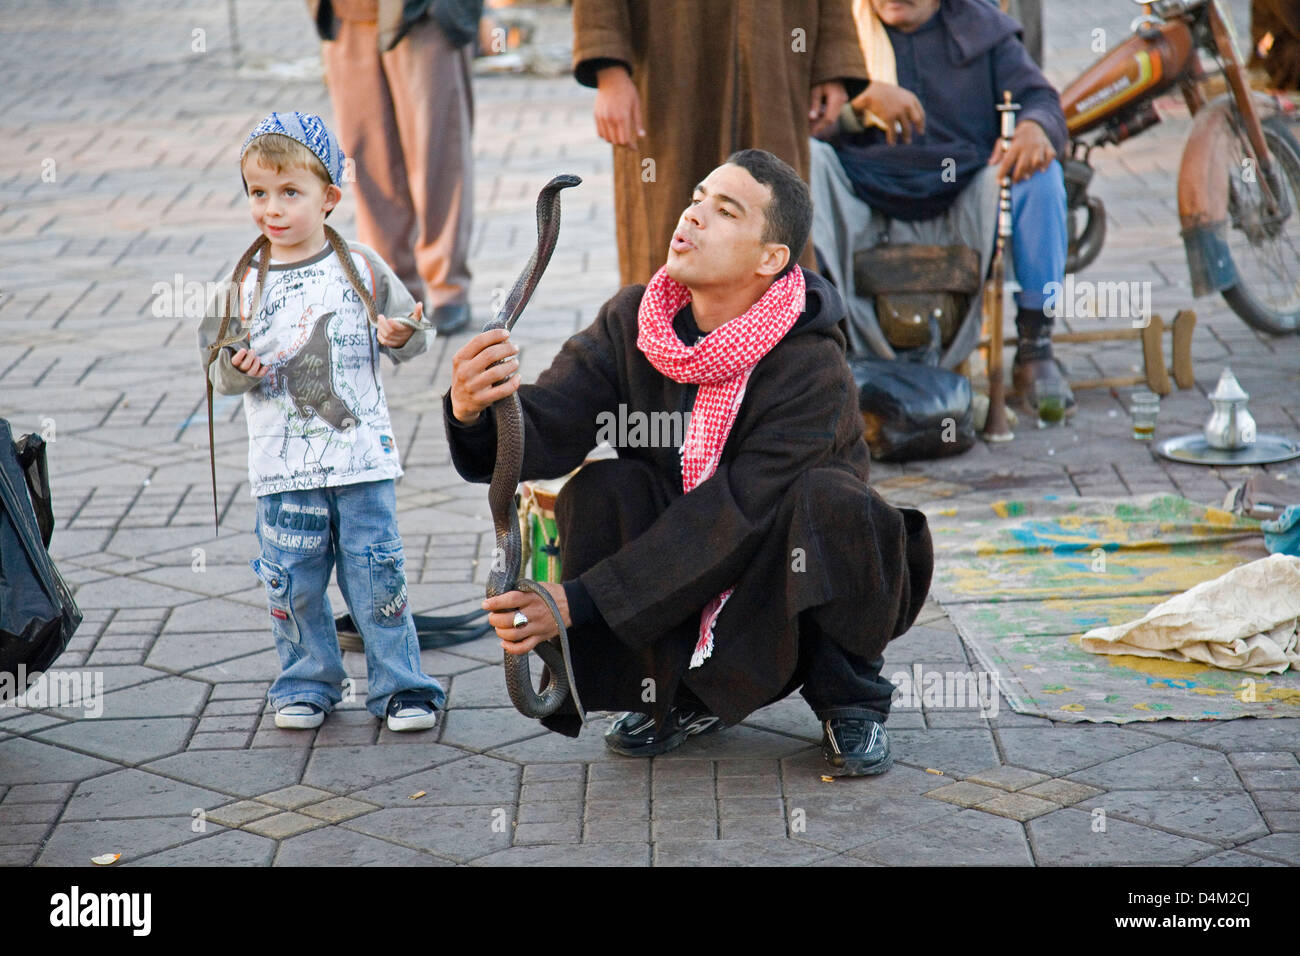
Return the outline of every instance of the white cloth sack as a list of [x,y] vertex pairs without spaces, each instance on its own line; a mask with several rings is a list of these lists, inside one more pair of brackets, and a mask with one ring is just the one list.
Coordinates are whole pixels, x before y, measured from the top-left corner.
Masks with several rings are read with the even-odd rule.
[[1141,619],[1126,624],[1092,629],[1081,637],[1081,647],[1091,653],[1126,654],[1187,662],[1200,662],[1221,668],[1261,674],[1280,673],[1292,666],[1300,668],[1300,639],[1296,636],[1300,611],[1300,558],[1278,553],[1241,566],[1170,599],[1152,609]]

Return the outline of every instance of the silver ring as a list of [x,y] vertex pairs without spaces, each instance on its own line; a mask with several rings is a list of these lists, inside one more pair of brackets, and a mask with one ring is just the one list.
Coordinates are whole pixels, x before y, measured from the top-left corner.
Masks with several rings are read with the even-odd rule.
[[524,615],[522,611],[517,611],[514,616],[513,621],[513,628],[518,629],[524,627],[529,623],[529,619]]

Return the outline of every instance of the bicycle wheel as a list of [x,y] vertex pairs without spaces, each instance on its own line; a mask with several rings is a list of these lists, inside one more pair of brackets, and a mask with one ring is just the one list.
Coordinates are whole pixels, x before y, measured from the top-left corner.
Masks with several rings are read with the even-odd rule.
[[1263,133],[1274,163],[1277,184],[1282,194],[1277,212],[1271,214],[1264,207],[1262,188],[1242,145],[1246,136],[1240,124],[1235,121],[1236,149],[1230,160],[1228,249],[1240,281],[1221,293],[1234,312],[1252,327],[1275,337],[1300,331],[1300,146],[1282,116],[1272,116],[1262,121]]

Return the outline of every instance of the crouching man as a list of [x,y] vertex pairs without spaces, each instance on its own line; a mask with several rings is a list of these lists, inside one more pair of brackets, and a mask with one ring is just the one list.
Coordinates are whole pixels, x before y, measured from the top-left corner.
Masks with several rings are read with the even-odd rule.
[[[735,152],[697,186],[671,241],[667,262],[647,284],[624,287],[601,308],[593,324],[570,339],[536,384],[519,386],[515,346],[503,330],[481,333],[457,352],[444,410],[453,463],[466,480],[487,482],[495,461],[494,401],[518,389],[525,423],[524,479],[560,477],[580,465],[610,421],[683,422],[680,445],[654,439],[674,430],[627,428],[616,457],[587,464],[565,485],[555,505],[565,582],[548,586],[569,628],[574,680],[587,709],[626,711],[605,734],[610,749],[629,756],[653,756],[690,738],[736,724],[755,710],[799,689],[823,724],[823,753],[835,774],[883,773],[893,761],[884,728],[894,687],[881,673],[884,646],[911,626],[929,589],[933,559],[929,529],[920,511],[890,507],[867,484],[869,456],[842,333],[843,304],[830,284],[795,264],[809,234],[812,213],[809,189],[792,168],[766,151]],[[558,633],[541,599],[517,590],[484,602],[506,652],[521,654]],[[542,723],[551,730],[576,736],[579,722],[571,703]]]

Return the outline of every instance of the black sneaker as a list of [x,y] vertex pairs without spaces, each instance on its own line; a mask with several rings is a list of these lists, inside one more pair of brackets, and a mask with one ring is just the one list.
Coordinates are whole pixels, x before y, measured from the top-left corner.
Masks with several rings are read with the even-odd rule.
[[662,733],[656,736],[654,720],[648,715],[634,712],[624,713],[614,721],[604,738],[608,748],[614,752],[627,756],[649,757],[664,753],[681,745],[688,737],[708,734],[724,728],[721,720],[702,708],[673,707],[669,712]]
[[823,722],[822,752],[834,776],[859,776],[880,774],[889,769],[893,762],[889,741],[885,728],[879,722],[867,718],[833,717]]

